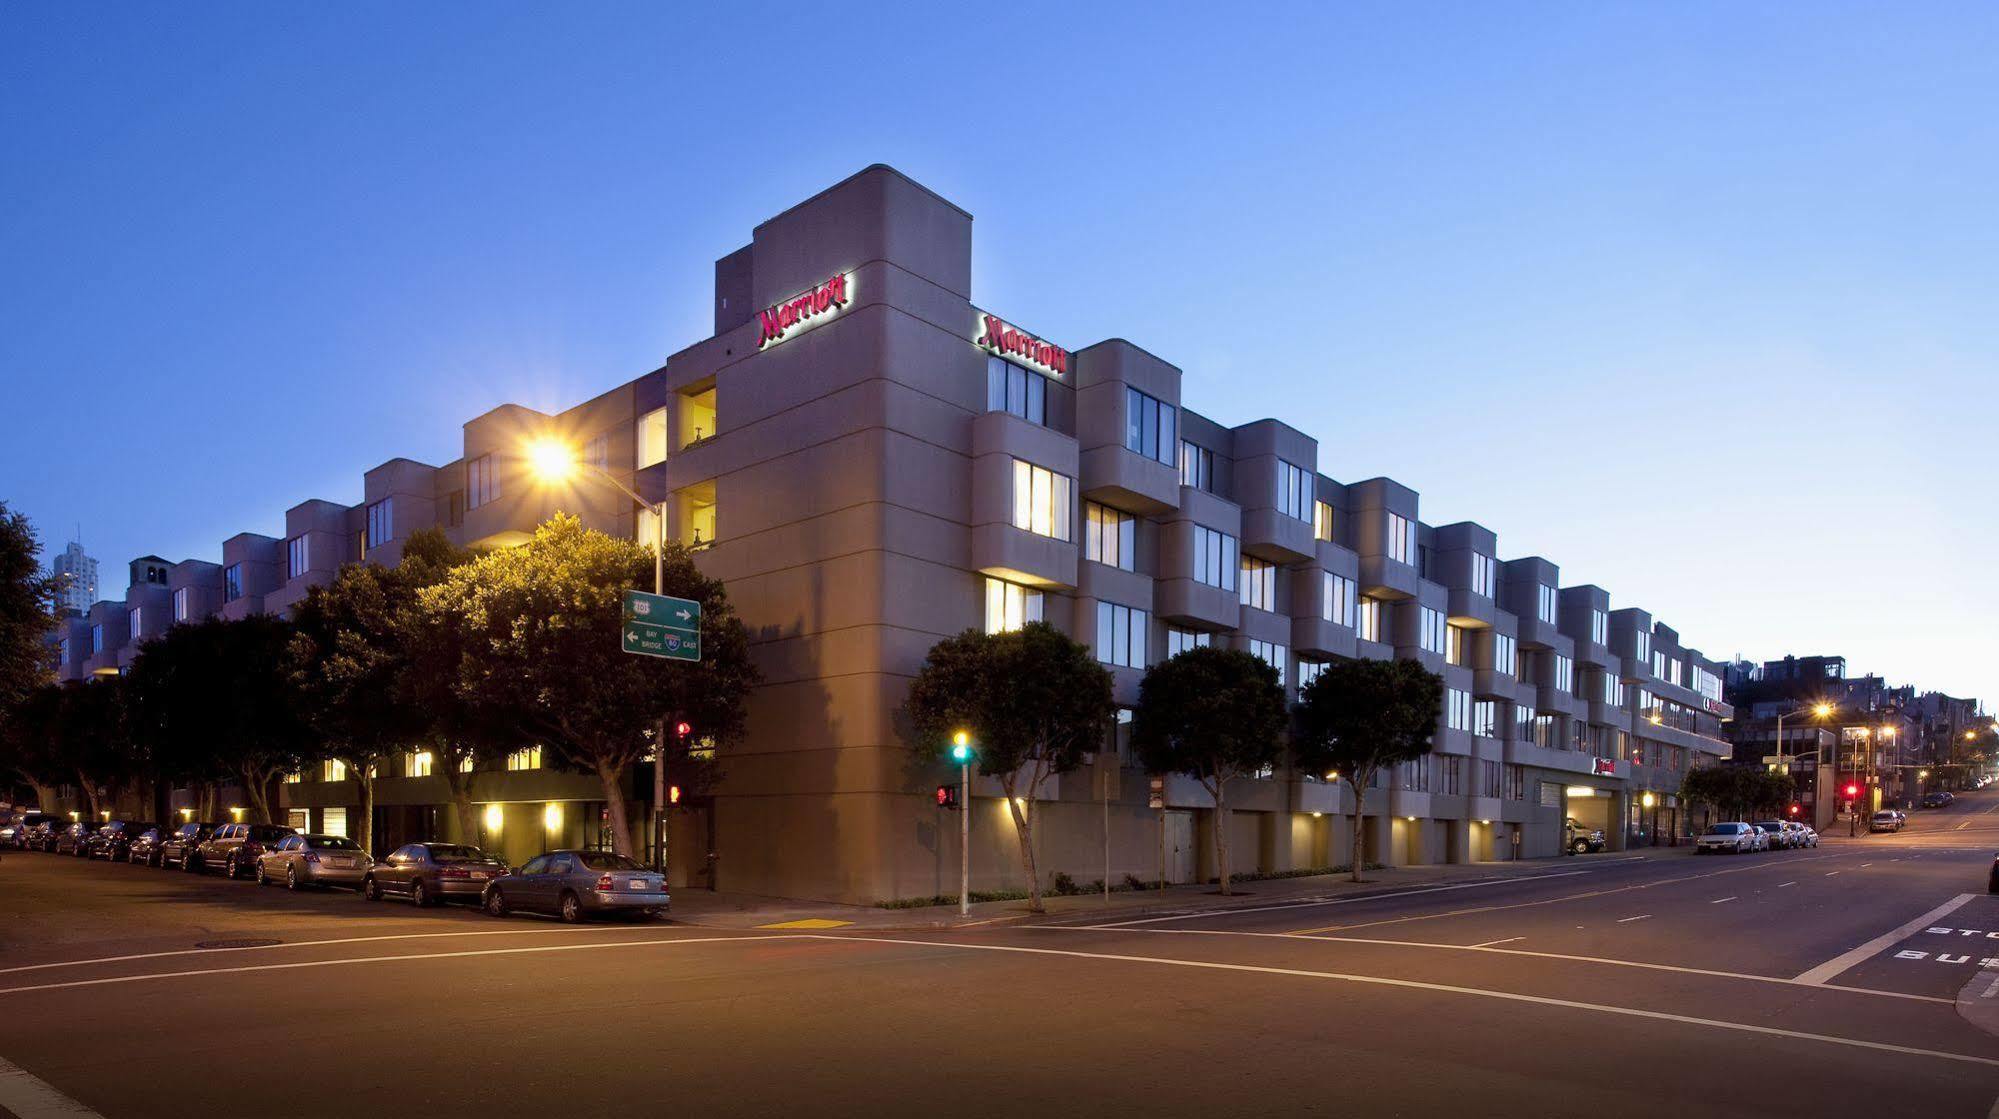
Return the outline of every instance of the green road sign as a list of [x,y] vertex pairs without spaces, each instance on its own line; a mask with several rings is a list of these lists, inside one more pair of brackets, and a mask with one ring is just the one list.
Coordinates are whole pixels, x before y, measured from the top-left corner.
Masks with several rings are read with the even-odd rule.
[[699,635],[701,606],[698,601],[631,590],[626,590],[623,596],[622,650],[628,653],[689,661],[701,660]]

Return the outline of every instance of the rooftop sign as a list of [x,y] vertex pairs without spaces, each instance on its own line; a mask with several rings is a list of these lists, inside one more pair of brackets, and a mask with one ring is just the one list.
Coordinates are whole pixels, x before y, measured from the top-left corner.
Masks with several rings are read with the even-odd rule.
[[811,319],[836,312],[849,302],[849,276],[842,272],[802,295],[759,312],[758,317],[761,329],[759,348],[782,341],[794,326]]
[[1057,375],[1067,374],[1069,366],[1069,351],[1008,326],[1004,321],[993,315],[986,314],[981,316],[981,334],[976,340],[978,345],[1003,356],[1015,357]]

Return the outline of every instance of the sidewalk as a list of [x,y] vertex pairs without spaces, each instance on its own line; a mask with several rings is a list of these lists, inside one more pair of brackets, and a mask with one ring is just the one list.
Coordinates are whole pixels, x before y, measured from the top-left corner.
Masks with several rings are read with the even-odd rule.
[[1693,849],[1660,847],[1584,856],[1450,865],[1393,867],[1366,872],[1364,882],[1356,885],[1344,874],[1233,883],[1231,897],[1221,897],[1215,884],[1172,886],[1162,890],[1112,892],[1107,902],[1103,894],[1044,896],[1045,915],[1030,914],[1025,899],[976,903],[961,917],[955,905],[897,909],[684,889],[674,892],[672,919],[678,925],[724,929],[900,931],[986,927],[1034,922],[1073,923],[1244,908],[1495,879],[1569,872],[1624,860],[1690,857]]

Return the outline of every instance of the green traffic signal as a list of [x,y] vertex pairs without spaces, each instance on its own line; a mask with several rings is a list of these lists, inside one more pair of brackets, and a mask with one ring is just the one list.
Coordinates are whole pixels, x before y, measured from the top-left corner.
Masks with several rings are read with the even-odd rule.
[[968,731],[960,730],[953,735],[953,745],[950,753],[952,760],[961,764],[970,761],[973,752],[970,743],[970,737]]

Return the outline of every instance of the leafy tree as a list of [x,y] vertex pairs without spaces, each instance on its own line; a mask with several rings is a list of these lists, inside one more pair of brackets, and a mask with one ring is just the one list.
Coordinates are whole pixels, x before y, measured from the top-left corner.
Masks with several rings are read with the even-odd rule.
[[[408,684],[421,631],[419,591],[442,580],[452,567],[470,560],[471,553],[455,547],[439,529],[419,530],[406,541],[401,563],[392,568],[370,563],[345,564],[330,583],[312,588],[294,610],[290,668],[305,705],[304,715],[321,737],[326,751],[346,764],[362,791],[358,843],[373,849],[374,777],[392,753],[433,739],[433,698]],[[439,767],[451,779],[462,822],[473,836],[468,777],[452,759]]]
[[[725,744],[742,733],[748,692],[758,680],[745,632],[719,581],[703,576],[684,547],[670,543],[663,559],[665,593],[702,602],[701,662],[689,663],[623,653],[621,643],[623,591],[653,586],[654,557],[651,548],[584,528],[575,516],[557,514],[523,546],[482,556],[454,569],[419,595],[427,611],[448,619],[461,641],[452,687],[481,728],[508,727],[517,739],[542,744],[560,765],[596,773],[601,781],[618,853],[632,855],[634,842],[624,794],[625,773],[648,754],[660,723],[688,721],[698,737]],[[687,744],[676,739],[660,744],[678,772],[704,776],[708,765],[688,755]]]
[[1364,863],[1364,800],[1380,771],[1431,753],[1434,733],[1443,705],[1444,680],[1411,659],[1339,661],[1326,666],[1314,680],[1301,689],[1293,754],[1298,765],[1309,773],[1343,773],[1353,796],[1352,878],[1361,882]]
[[46,683],[30,691],[16,703],[10,717],[0,723],[0,774],[10,775],[32,787],[40,809],[51,810],[55,807],[54,788],[73,778],[60,746],[60,722],[64,692],[58,684]]
[[118,676],[61,684],[54,745],[85,796],[91,819],[106,811],[122,791],[140,780],[146,769],[127,729],[123,680]]
[[1030,910],[1042,912],[1041,889],[1033,846],[1033,829],[1039,793],[1046,780],[1078,767],[1084,754],[1100,748],[1115,712],[1110,675],[1089,650],[1047,624],[1036,622],[1016,631],[988,634],[971,629],[935,644],[912,683],[906,705],[912,747],[920,758],[943,758],[957,730],[970,732],[980,773],[998,779],[1015,827],[1030,893]]
[[1283,691],[1275,668],[1247,652],[1197,646],[1150,667],[1141,683],[1140,701],[1133,720],[1132,741],[1148,770],[1154,773],[1180,772],[1195,777],[1214,799],[1213,823],[1221,894],[1230,894],[1227,788],[1231,781],[1272,765],[1281,754],[1286,718]]
[[25,516],[0,501],[0,729],[37,689],[53,681],[46,640],[53,624],[54,581],[44,575],[40,563],[40,545],[32,526]]

